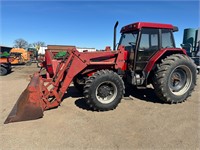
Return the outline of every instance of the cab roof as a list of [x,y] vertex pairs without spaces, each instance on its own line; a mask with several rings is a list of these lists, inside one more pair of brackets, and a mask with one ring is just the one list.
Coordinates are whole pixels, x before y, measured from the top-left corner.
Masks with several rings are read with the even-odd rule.
[[135,23],[134,23],[127,25],[123,27],[122,27],[120,32],[122,33],[136,30],[143,28],[150,28],[165,29],[170,29],[174,31],[177,31],[178,29],[178,28],[170,24],[153,23],[149,22],[137,22]]

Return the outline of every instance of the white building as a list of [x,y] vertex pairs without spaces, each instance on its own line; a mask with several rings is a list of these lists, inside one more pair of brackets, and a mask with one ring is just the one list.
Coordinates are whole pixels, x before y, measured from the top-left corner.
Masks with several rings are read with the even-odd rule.
[[[80,52],[82,52],[88,50],[89,52],[96,51],[96,48],[90,48],[80,47],[76,47],[76,49]],[[41,46],[38,52],[38,54],[40,54],[44,55],[45,53],[46,48],[47,50],[47,46]]]
[[96,51],[96,48],[88,48],[76,47],[76,49],[80,52],[84,52],[82,51],[88,50],[89,52]]
[[46,48],[47,50],[47,46],[41,46],[39,50],[38,49],[38,54],[40,54],[44,55],[45,53]]

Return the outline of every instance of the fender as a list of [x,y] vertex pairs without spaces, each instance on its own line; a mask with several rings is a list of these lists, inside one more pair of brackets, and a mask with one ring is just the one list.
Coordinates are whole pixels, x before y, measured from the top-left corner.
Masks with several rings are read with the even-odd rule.
[[[146,74],[148,75],[153,68],[156,62],[160,60],[162,58],[164,58],[169,55],[174,54],[183,54],[187,55],[186,51],[185,49],[177,48],[164,48],[166,49],[162,49],[155,53],[153,57],[150,59],[148,63],[144,69],[145,74]],[[162,57],[163,56],[165,57]]]

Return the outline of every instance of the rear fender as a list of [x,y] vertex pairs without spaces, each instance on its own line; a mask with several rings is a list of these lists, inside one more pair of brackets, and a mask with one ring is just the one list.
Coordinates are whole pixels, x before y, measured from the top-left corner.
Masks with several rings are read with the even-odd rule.
[[183,54],[187,55],[186,52],[186,50],[179,48],[164,48],[166,49],[162,49],[160,50],[156,53],[154,55],[149,61],[144,70],[145,73],[148,77],[148,75],[157,63],[158,63],[163,59],[170,55],[175,54]]

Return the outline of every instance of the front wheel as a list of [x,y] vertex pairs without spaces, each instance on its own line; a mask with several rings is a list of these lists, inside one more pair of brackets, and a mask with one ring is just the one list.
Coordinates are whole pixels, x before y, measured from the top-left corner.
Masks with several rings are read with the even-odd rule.
[[108,70],[100,70],[95,73],[86,80],[86,84],[84,87],[84,95],[89,106],[93,109],[99,111],[105,111],[115,109],[120,102],[124,93],[124,85],[123,81],[120,76],[112,71]]
[[163,60],[161,64],[159,64],[155,73],[153,80],[153,84],[155,91],[155,92],[160,99],[166,102],[171,103],[179,103],[185,101],[190,95],[194,88],[196,84],[196,69],[195,65],[189,57],[185,55],[179,54],[175,54],[170,56],[169,56]]

